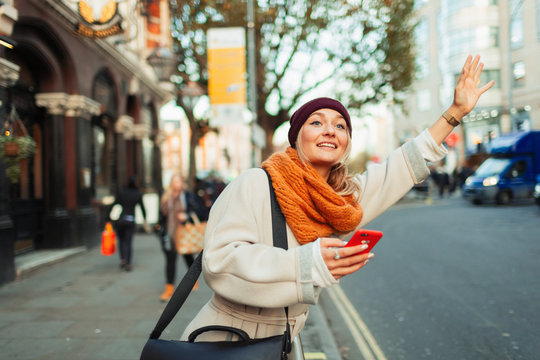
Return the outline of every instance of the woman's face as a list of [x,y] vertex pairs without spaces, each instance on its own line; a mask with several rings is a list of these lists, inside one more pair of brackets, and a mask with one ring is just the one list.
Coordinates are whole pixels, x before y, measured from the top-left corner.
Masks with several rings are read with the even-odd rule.
[[319,174],[327,179],[332,167],[341,161],[349,142],[349,136],[346,122],[342,115],[337,111],[325,108],[317,110],[310,115],[301,128],[298,136],[299,140],[298,144],[301,146],[303,154]]
[[183,183],[182,179],[178,176],[174,176],[171,181],[171,190],[174,192],[178,192],[182,191],[183,187]]

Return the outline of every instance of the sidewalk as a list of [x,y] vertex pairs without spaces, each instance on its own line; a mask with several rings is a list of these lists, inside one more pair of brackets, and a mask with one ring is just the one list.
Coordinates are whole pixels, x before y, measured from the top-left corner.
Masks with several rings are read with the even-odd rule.
[[[16,258],[19,279],[0,288],[0,359],[56,359],[89,360],[101,359],[116,360],[139,359],[143,347],[165,305],[158,298],[164,287],[164,261],[157,238],[153,235],[137,233],[134,240],[133,272],[120,271],[117,256],[106,257],[101,255],[99,247],[88,251],[82,248],[54,251],[36,252]],[[300,340],[307,360],[342,360],[321,308],[314,306]],[[163,334],[163,339],[177,339],[196,311],[211,297],[211,292],[201,277],[199,290],[192,293],[178,314]],[[180,257],[178,263],[179,281],[186,268]]]

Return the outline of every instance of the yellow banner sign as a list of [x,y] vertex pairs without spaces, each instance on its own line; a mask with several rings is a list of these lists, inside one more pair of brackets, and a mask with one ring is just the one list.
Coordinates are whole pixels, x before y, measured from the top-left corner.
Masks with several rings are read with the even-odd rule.
[[245,31],[242,27],[232,27],[230,28],[216,28],[208,30],[208,72],[209,70],[208,90],[210,103],[213,115],[211,120],[213,124],[223,124],[244,121],[247,99]]
[[246,98],[245,47],[229,48],[208,49],[209,90],[210,102],[212,105],[223,104],[246,104]]

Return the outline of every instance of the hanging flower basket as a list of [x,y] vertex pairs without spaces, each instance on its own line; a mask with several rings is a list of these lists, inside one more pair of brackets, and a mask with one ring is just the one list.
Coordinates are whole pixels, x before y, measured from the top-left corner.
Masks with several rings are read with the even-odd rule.
[[13,124],[13,131],[9,130],[5,130],[5,135],[0,135],[0,159],[6,164],[6,175],[11,183],[18,183],[20,178],[20,161],[30,157],[35,153],[36,148],[36,144],[32,137],[29,136],[25,126],[18,116],[14,107],[13,106],[9,117]]
[[18,155],[19,151],[19,147],[16,141],[10,142],[9,141],[4,143],[4,150],[5,156],[10,157],[15,157]]
[[36,148],[36,144],[32,137],[26,135],[24,136],[0,136],[0,157],[6,165],[6,175],[11,183],[18,183],[20,176],[20,161],[33,155]]
[[25,135],[27,136],[0,136],[0,156],[3,160],[7,160],[10,158],[14,158],[20,160],[30,157],[34,154],[36,145],[32,137]]

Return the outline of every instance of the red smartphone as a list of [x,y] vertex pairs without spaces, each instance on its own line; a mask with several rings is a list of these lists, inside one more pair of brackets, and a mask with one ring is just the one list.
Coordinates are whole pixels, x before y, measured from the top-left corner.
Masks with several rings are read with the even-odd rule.
[[362,229],[357,231],[347,243],[344,247],[349,247],[364,244],[368,245],[368,248],[359,253],[362,254],[370,252],[380,239],[382,238],[383,234],[381,231],[371,230]]

